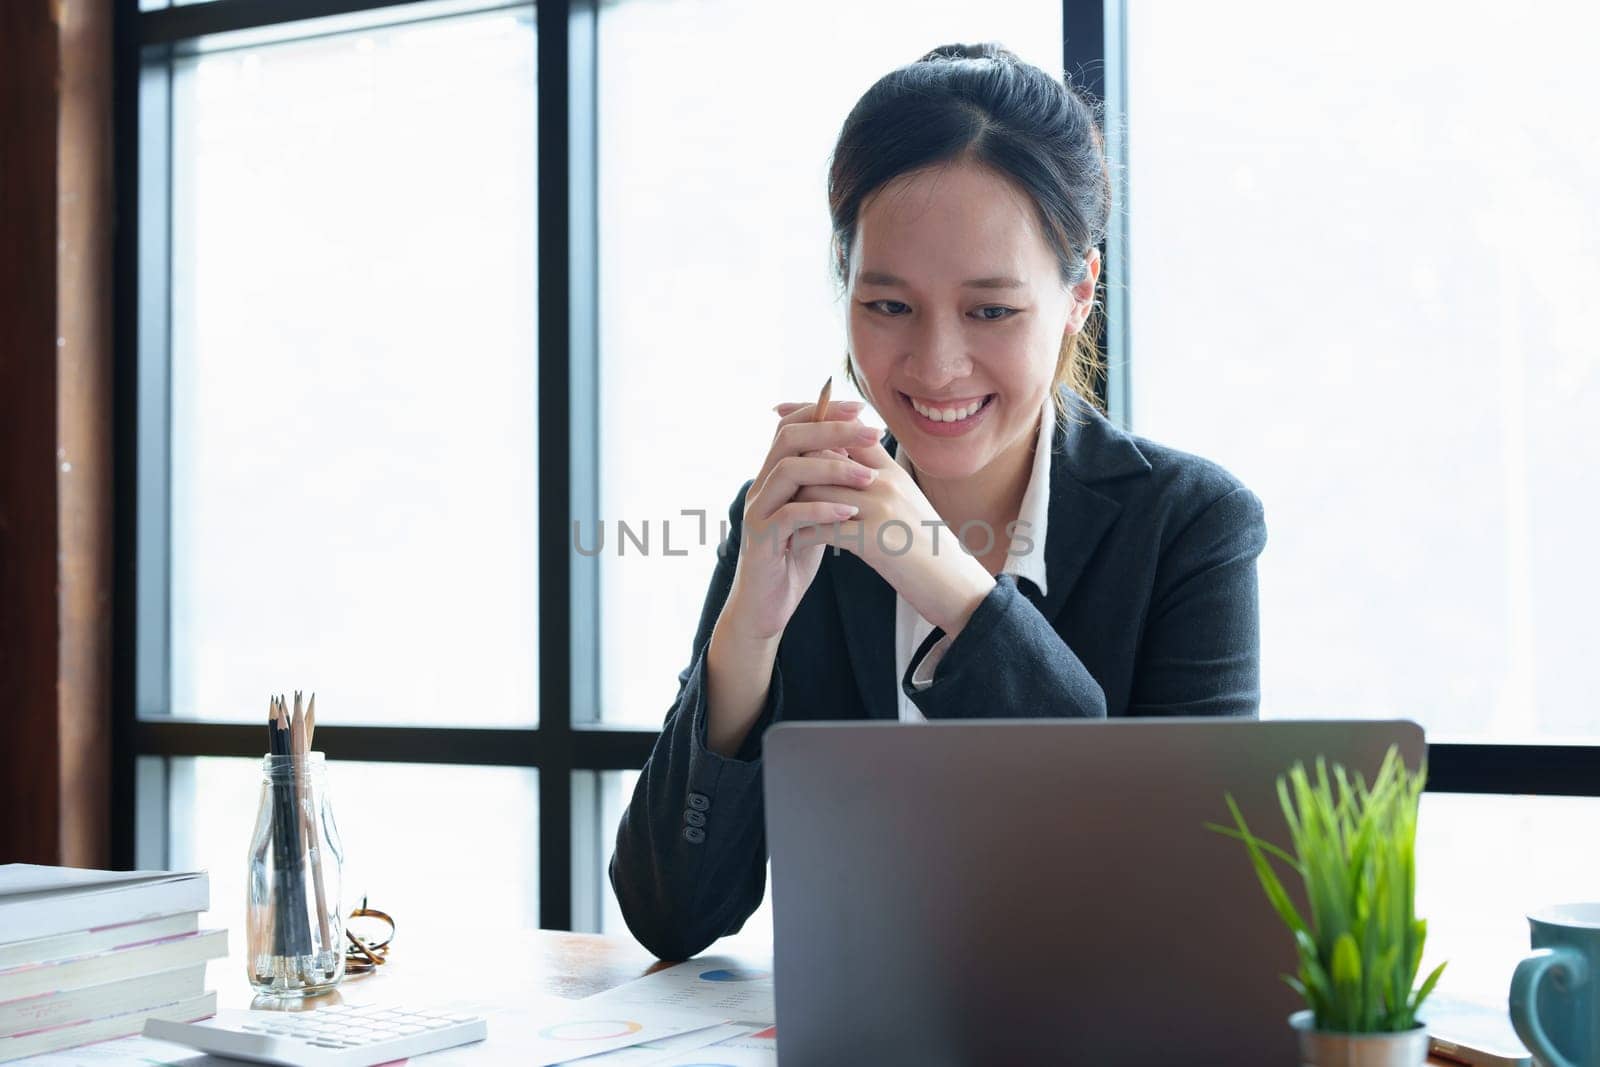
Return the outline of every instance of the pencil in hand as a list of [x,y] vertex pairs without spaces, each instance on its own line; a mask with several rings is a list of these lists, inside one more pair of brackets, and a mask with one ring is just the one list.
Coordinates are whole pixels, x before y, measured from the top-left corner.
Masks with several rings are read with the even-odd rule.
[[820,392],[813,418],[814,422],[825,421],[831,394],[832,376],[830,375]]

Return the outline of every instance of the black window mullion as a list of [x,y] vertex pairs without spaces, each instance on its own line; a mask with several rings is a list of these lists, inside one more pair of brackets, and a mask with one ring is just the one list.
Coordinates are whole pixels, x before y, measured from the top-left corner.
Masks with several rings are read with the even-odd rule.
[[1105,322],[1099,345],[1106,367],[1102,399],[1111,419],[1126,430],[1132,426],[1129,326],[1131,291],[1129,284],[1129,229],[1131,194],[1128,166],[1127,66],[1125,45],[1127,0],[1105,0],[1102,13],[1104,52],[1102,69],[1103,133],[1112,190],[1112,210],[1103,252],[1101,290]]
[[1443,743],[1429,745],[1427,792],[1509,794],[1553,796],[1600,797],[1600,745],[1566,745]]
[[[1104,100],[1105,73],[1107,64],[1107,40],[1106,31],[1107,9],[1118,0],[1083,3],[1063,0],[1063,73],[1071,85],[1089,93],[1094,100]],[[1095,390],[1101,406],[1109,410],[1108,379],[1096,377]],[[1104,292],[1109,278],[1106,270],[1108,249],[1101,246],[1102,274],[1098,288]],[[1102,362],[1107,361],[1107,331],[1102,331],[1097,343]]]
[[571,12],[568,0],[537,0],[536,9],[537,43],[538,356],[539,542],[539,732],[545,758],[539,774],[540,923],[547,928],[566,929],[571,926],[572,774],[571,579],[567,534],[571,505],[571,451],[573,446],[569,403],[571,323],[569,257],[571,236],[568,114],[570,93],[568,24]]
[[113,149],[115,224],[113,235],[113,455],[112,459],[113,533],[111,698],[112,738],[110,789],[110,859],[114,868],[125,869],[135,866],[137,761],[133,731],[136,714],[136,599],[138,499],[138,333],[140,320],[135,303],[139,287],[139,106],[138,0],[116,0],[113,15]]
[[1063,0],[1063,71],[1073,85],[1090,93],[1094,99],[1104,99],[1104,78],[1107,60],[1106,37],[1107,8],[1117,4],[1119,0],[1105,0],[1101,3],[1085,3]]
[[188,42],[211,35],[285,25],[330,17],[386,9],[404,11],[422,0],[210,0],[205,3],[176,5],[144,13],[138,20],[138,39],[146,44]]

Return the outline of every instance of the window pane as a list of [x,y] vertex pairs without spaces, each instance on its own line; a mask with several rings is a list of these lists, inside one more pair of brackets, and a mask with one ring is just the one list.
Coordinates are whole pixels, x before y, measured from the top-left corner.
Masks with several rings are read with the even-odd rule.
[[1419,817],[1417,912],[1429,922],[1424,975],[1442,960],[1450,960],[1439,989],[1459,995],[1494,997],[1504,1002],[1515,965],[1530,949],[1527,914],[1543,905],[1600,899],[1600,852],[1591,845],[1600,831],[1600,799],[1442,794],[1424,794]]
[[[676,674],[686,666],[719,535],[735,492],[762,462],[774,427],[773,403],[814,398],[826,377],[836,375],[835,399],[851,394],[843,384],[844,328],[828,273],[829,224],[825,193],[828,156],[849,109],[876,78],[943,43],[995,40],[1051,71],[1062,66],[1062,6],[1057,0],[1011,0],[976,7],[966,0],[858,4],[833,0],[805,7],[804,18],[778,6],[723,0],[690,3],[625,1],[601,6],[599,16],[599,181],[602,396],[601,516],[609,523],[602,567],[602,717],[609,721],[658,727],[676,692]],[[650,552],[618,554],[617,521],[651,526]],[[684,508],[708,511],[706,544],[700,544],[698,519],[679,515]],[[664,555],[662,523],[670,518],[672,552]],[[774,56],[802,57],[795,64],[774,63]]]
[[298,687],[317,690],[330,721],[528,724],[536,717],[535,40],[531,12],[513,10],[207,54],[175,63],[173,96],[172,461],[172,711],[180,716],[261,720],[267,693]]
[[601,867],[600,883],[603,900],[600,933],[627,937],[629,933],[609,877],[609,866],[615,851],[616,836],[622,814],[633,793],[640,775],[640,771],[607,771],[598,773],[600,804],[600,831],[601,845],[599,852]]
[[[631,797],[639,776],[639,771],[608,771],[598,773],[601,820],[600,879],[602,898],[600,933],[625,937],[631,936],[607,874],[608,867],[615,850],[616,833],[623,811]],[[771,867],[768,863],[767,891],[761,903],[736,936],[725,940],[754,951],[770,951],[772,943]],[[720,951],[714,947],[707,952]]]
[[[372,906],[392,914],[400,924],[469,913],[514,929],[538,926],[538,773],[532,769],[330,761],[327,767],[328,795],[344,847],[342,910],[347,914],[366,895]],[[242,933],[244,927],[247,856],[259,800],[261,769],[260,760],[204,757],[169,760],[168,804],[170,863],[176,869],[209,869],[212,911],[206,922]],[[480,828],[493,822],[492,848]]]
[[[1581,93],[1600,16],[1569,4],[1523,20],[1463,18],[1447,4],[1305,6],[1234,0],[1221,6],[1130,3],[1128,35],[1132,419],[1136,431],[1224,463],[1264,499],[1270,542],[1260,562],[1264,715],[1414,717],[1435,740],[1597,740],[1600,679],[1589,665],[1600,562],[1593,550],[1600,448],[1592,413],[1599,408],[1600,264],[1600,137]],[[1524,57],[1507,81],[1506,57]]]

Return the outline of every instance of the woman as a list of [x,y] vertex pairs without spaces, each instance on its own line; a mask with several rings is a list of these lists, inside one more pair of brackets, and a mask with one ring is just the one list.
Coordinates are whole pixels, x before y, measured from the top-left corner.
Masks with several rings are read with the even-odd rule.
[[621,822],[610,874],[629,929],[660,958],[686,959],[740,926],[760,902],[766,881],[760,737],[777,720],[1256,715],[1258,700],[1257,557],[1266,542],[1261,502],[1218,465],[1120,432],[1089,401],[1097,368],[1091,316],[1111,195],[1093,109],[1069,87],[997,46],[948,45],[882,78],[846,119],[832,161],[829,190],[838,277],[849,301],[847,374],[887,423],[887,435],[859,422],[860,404],[785,404],[764,464],[737,496],[676,701]]

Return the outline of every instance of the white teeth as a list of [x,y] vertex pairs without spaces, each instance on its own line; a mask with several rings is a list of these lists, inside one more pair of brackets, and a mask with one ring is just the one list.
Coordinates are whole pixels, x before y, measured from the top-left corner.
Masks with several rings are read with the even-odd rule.
[[983,407],[986,398],[981,398],[968,405],[958,409],[939,409],[930,407],[912,398],[911,403],[916,411],[933,421],[951,422],[958,421],[970,417]]

